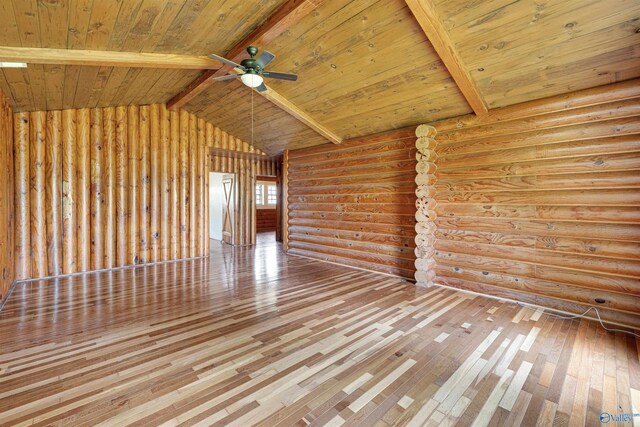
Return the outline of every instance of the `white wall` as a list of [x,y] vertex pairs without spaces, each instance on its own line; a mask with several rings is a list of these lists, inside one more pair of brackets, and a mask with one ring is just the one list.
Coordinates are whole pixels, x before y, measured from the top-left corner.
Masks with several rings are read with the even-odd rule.
[[222,240],[222,229],[224,193],[222,181],[224,174],[211,172],[209,181],[210,227],[209,235],[211,239]]

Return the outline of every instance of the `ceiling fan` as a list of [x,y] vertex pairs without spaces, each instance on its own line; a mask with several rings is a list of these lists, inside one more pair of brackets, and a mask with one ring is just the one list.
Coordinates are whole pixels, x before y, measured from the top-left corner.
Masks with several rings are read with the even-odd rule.
[[214,78],[211,80],[219,81],[232,79],[240,77],[244,85],[252,88],[256,88],[260,93],[268,89],[264,84],[263,78],[269,78],[293,81],[297,81],[297,75],[289,73],[273,72],[263,70],[275,57],[275,55],[265,50],[261,54],[256,60],[255,57],[259,51],[255,46],[250,46],[246,49],[251,58],[245,59],[239,64],[220,56],[213,54],[207,55],[212,59],[220,61],[237,69],[243,71],[240,73],[227,75]]

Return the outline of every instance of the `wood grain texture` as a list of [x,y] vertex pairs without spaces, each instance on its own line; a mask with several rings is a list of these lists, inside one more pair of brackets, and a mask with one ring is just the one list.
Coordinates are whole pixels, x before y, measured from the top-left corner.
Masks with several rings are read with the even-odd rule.
[[181,165],[179,156],[181,139],[180,138],[180,114],[176,111],[170,111],[170,118],[171,145],[170,152],[170,185],[171,189],[170,202],[171,240],[170,255],[171,259],[178,259],[180,256],[180,237],[181,233],[180,204],[180,165]]
[[62,242],[61,199],[62,193],[61,189],[62,179],[62,124],[60,111],[46,112],[46,131],[45,146],[46,154],[45,161],[46,191],[45,204],[47,207],[46,215],[47,229],[47,249],[48,269],[49,275],[55,276],[62,273]]
[[487,106],[477,86],[466,67],[463,63],[444,25],[441,17],[439,17],[435,7],[431,0],[405,0],[417,21],[425,33],[433,47],[436,51],[467,101],[475,113],[480,116],[486,115],[488,111]]
[[91,118],[90,145],[91,170],[90,175],[91,212],[90,216],[91,220],[91,231],[90,235],[91,247],[90,253],[91,263],[91,270],[103,269],[104,257],[104,243],[105,239],[104,228],[105,217],[104,204],[104,157],[103,152],[104,146],[103,113],[102,109],[92,109],[90,115]]
[[150,250],[150,191],[151,187],[150,178],[150,106],[140,106],[139,111],[139,134],[138,149],[139,169],[137,178],[139,183],[139,204],[137,204],[139,220],[139,235],[138,258],[140,263],[145,263],[149,262]]
[[[86,271],[91,270],[91,219],[90,215],[91,207],[91,142],[90,109],[80,109],[76,111],[77,123],[77,136],[76,147],[78,159],[77,169],[78,187],[78,207],[77,205],[78,217],[77,252],[78,266],[77,271]],[[32,278],[39,277],[33,273]]]
[[160,154],[161,134],[160,107],[157,103],[150,107],[150,174],[149,178],[150,188],[150,247],[149,262],[156,262],[160,260],[161,243],[160,222],[161,218],[160,203],[160,191],[161,181],[160,170],[161,166]]
[[197,214],[198,210],[198,190],[197,186],[198,178],[198,157],[199,152],[198,147],[198,132],[197,123],[198,119],[193,115],[189,115],[188,135],[189,137],[189,149],[188,153],[189,157],[188,166],[189,179],[188,188],[188,202],[189,220],[188,224],[189,234],[188,242],[189,250],[189,257],[195,257],[197,253],[197,248],[196,244],[198,236],[198,218]]
[[[28,194],[28,153],[28,135],[24,135],[29,122],[19,121],[15,127],[16,135],[16,141],[14,145],[14,121],[13,112],[4,95],[0,89],[0,307],[6,299],[16,277],[25,274],[25,263],[29,260],[24,258],[26,240],[24,234],[28,221],[22,221],[20,225],[15,221],[14,210],[28,210],[24,202],[20,202],[20,194]],[[14,156],[14,147],[19,149],[18,154]],[[14,193],[19,196],[14,198]]]
[[[365,138],[344,142],[339,146],[322,146],[288,152],[287,174],[288,184],[288,253],[315,257],[326,260],[412,278],[414,273],[414,244],[406,241],[402,242],[395,237],[394,227],[399,225],[411,231],[415,223],[415,185],[413,181],[416,160],[415,135],[399,136],[392,133],[382,138],[373,135],[370,142]],[[385,224],[387,231],[383,228],[375,230],[384,237],[373,244],[366,233],[371,225]],[[411,183],[406,187],[396,187],[406,182]],[[356,233],[343,233],[348,230],[356,230]],[[303,225],[304,229],[292,228]]]
[[160,186],[159,190],[160,204],[159,222],[160,226],[160,249],[159,260],[165,261],[170,259],[171,234],[170,229],[171,224],[170,217],[170,196],[171,192],[170,181],[170,158],[171,154],[170,150],[171,146],[170,121],[170,116],[169,112],[163,103],[160,107],[160,145],[159,149],[160,163],[159,167],[160,179]]
[[[270,15],[256,28],[239,41],[225,53],[225,58],[238,63],[247,56],[246,51],[247,46],[261,46],[266,45],[279,35],[286,31],[306,15],[316,9],[324,0],[307,1],[289,0],[282,2],[281,6]],[[220,69],[206,71],[191,83],[181,92],[167,102],[168,108],[180,108],[206,89],[216,82],[211,79],[233,73],[233,67],[224,63]]]
[[128,251],[128,205],[129,177],[128,173],[129,157],[128,138],[127,111],[127,107],[116,107],[116,117],[115,156],[115,210],[116,232],[116,266],[121,267],[129,264],[128,260],[133,258]]
[[266,154],[260,150],[218,128],[213,128],[212,133],[212,146],[207,146],[207,151],[214,150],[214,156],[209,157],[207,172],[231,173],[235,174],[236,178],[234,185],[236,209],[235,225],[237,231],[234,235],[233,244],[242,246],[256,244],[256,214],[255,189],[257,176],[260,175],[261,164],[268,164],[274,171],[279,159],[267,158]]
[[318,425],[414,426],[419,425],[599,425],[599,414],[633,406],[640,389],[639,340],[619,332],[605,332],[596,321],[560,319],[543,310],[439,287],[421,289],[404,280],[284,254],[273,241],[249,250],[216,244],[211,258],[75,276],[64,280],[64,286],[54,279],[19,285],[0,314],[0,363],[7,367],[0,372],[0,424],[15,425],[37,422],[48,425],[73,421],[73,425],[180,424],[263,426]]
[[[549,99],[549,114],[544,114],[544,102],[522,106],[523,112],[512,106],[497,112],[496,120],[465,118],[458,120],[465,126],[453,127],[451,121],[442,122],[443,131],[438,132],[436,187],[437,213],[436,257],[439,282],[446,284],[526,301],[534,301],[570,311],[583,311],[590,307],[599,307],[604,318],[640,317],[638,298],[639,269],[640,219],[635,213],[640,206],[640,187],[634,177],[640,172],[640,104],[639,83],[636,79],[633,84],[614,85],[609,92],[605,88],[565,97],[567,110],[558,108],[559,98]],[[611,99],[611,92],[619,94],[620,99]]]
[[31,253],[32,277],[44,277],[49,275],[48,268],[48,260],[46,248],[46,213],[45,180],[45,162],[46,152],[45,148],[46,116],[46,112],[35,112],[30,114],[30,158],[30,202],[31,206],[30,213]]
[[140,238],[140,218],[138,206],[140,205],[140,188],[139,173],[140,169],[139,144],[140,137],[139,116],[139,108],[136,106],[129,106],[127,112],[128,116],[127,131],[128,140],[129,164],[128,172],[129,180],[128,222],[129,229],[127,246],[128,254],[128,264],[140,264],[139,252]]
[[103,264],[104,268],[113,268],[116,264],[117,235],[116,216],[117,203],[116,196],[116,115],[114,107],[103,108],[103,118],[104,140],[103,149],[104,165],[104,251]]
[[179,227],[179,232],[180,255],[183,259],[189,256],[189,190],[190,186],[189,173],[189,112],[181,110],[179,114],[179,216],[180,220]]
[[[15,178],[15,200],[14,204],[15,222],[16,229],[15,234],[15,257],[16,279],[22,279],[31,277],[31,260],[30,205],[30,139],[29,134],[30,130],[29,113],[16,113],[13,118],[14,133],[13,131]],[[6,289],[2,294],[6,296]]]
[[[12,145],[9,151],[11,155],[11,191],[12,205],[6,209],[16,221],[17,227],[11,227],[11,267],[27,279],[181,258],[178,246],[186,241],[184,257],[208,255],[208,247],[202,236],[208,236],[208,222],[203,216],[209,213],[203,207],[208,204],[208,194],[205,190],[208,176],[206,128],[209,127],[212,139],[214,126],[184,111],[187,123],[191,120],[203,131],[194,133],[193,148],[197,155],[193,166],[187,150],[186,170],[194,169],[194,181],[184,180],[186,194],[191,194],[191,184],[196,185],[196,229],[190,230],[187,222],[185,232],[194,234],[194,242],[180,240],[178,200],[180,177],[177,173],[180,141],[179,124],[180,113],[171,114],[164,105],[136,106],[26,113],[17,113],[11,120]],[[17,153],[14,172],[13,151]],[[185,142],[190,144],[188,131]]]
[[77,235],[78,222],[77,211],[77,197],[78,193],[77,176],[77,162],[76,139],[77,131],[76,110],[64,110],[62,113],[62,125],[63,129],[62,134],[62,258],[63,262],[62,273],[69,274],[77,271],[77,244],[78,240]]
[[439,16],[446,20],[447,33],[490,108],[500,107],[626,80],[639,77],[640,63],[633,27],[629,25],[640,11],[640,5],[617,0],[602,4],[593,4],[587,0],[544,6],[532,10],[522,4],[499,0],[477,6],[464,0],[431,0]]

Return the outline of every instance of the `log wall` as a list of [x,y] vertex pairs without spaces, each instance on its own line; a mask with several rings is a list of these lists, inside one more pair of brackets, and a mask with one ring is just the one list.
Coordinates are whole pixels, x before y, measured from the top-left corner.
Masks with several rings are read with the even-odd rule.
[[[13,165],[14,161],[13,146],[13,131],[12,112],[2,92],[0,90],[0,306],[5,299],[15,279],[14,260],[14,250],[13,231],[15,226],[14,215],[14,180]],[[19,176],[20,182],[16,184],[16,189],[23,193],[28,193],[28,186],[29,182],[27,176]],[[18,147],[23,149],[19,153],[20,157],[28,156],[28,152],[24,151],[25,147]]]
[[640,326],[640,80],[628,82],[496,110],[486,120],[472,116],[432,124],[437,128],[436,235],[436,282],[456,287],[574,312],[583,312],[590,307],[598,307],[606,318],[629,325]]
[[[257,220],[256,212],[255,195],[256,178],[263,175],[278,176],[281,172],[281,162],[277,159],[267,157],[262,151],[216,127],[206,130],[207,145],[212,148],[206,152],[211,156],[209,161],[211,172],[235,174],[234,192],[236,207],[233,228],[233,245],[252,245],[256,243]],[[206,217],[210,215],[207,210]],[[206,194],[208,194],[208,182]]]
[[414,276],[415,176],[416,153],[414,128],[402,131],[346,141],[339,145],[325,145],[284,153],[287,160],[285,184],[288,202],[288,225],[284,239],[290,253],[410,278]]
[[[162,103],[154,105],[21,113],[14,114],[15,175],[15,245],[17,278],[24,279],[208,255],[208,175],[209,165],[206,144],[213,141],[213,126],[184,111],[170,113]],[[204,138],[208,128],[210,140]],[[2,173],[10,169],[1,166]]]
[[276,229],[277,216],[276,215],[276,209],[257,209],[256,214],[257,220],[257,232],[270,231],[275,231]]

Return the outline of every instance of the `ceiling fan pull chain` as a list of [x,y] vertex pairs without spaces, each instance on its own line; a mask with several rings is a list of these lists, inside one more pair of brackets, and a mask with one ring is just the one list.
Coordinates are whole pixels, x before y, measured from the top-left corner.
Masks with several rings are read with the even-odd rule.
[[254,149],[254,90],[255,89],[251,88],[251,137],[251,146],[252,152]]

